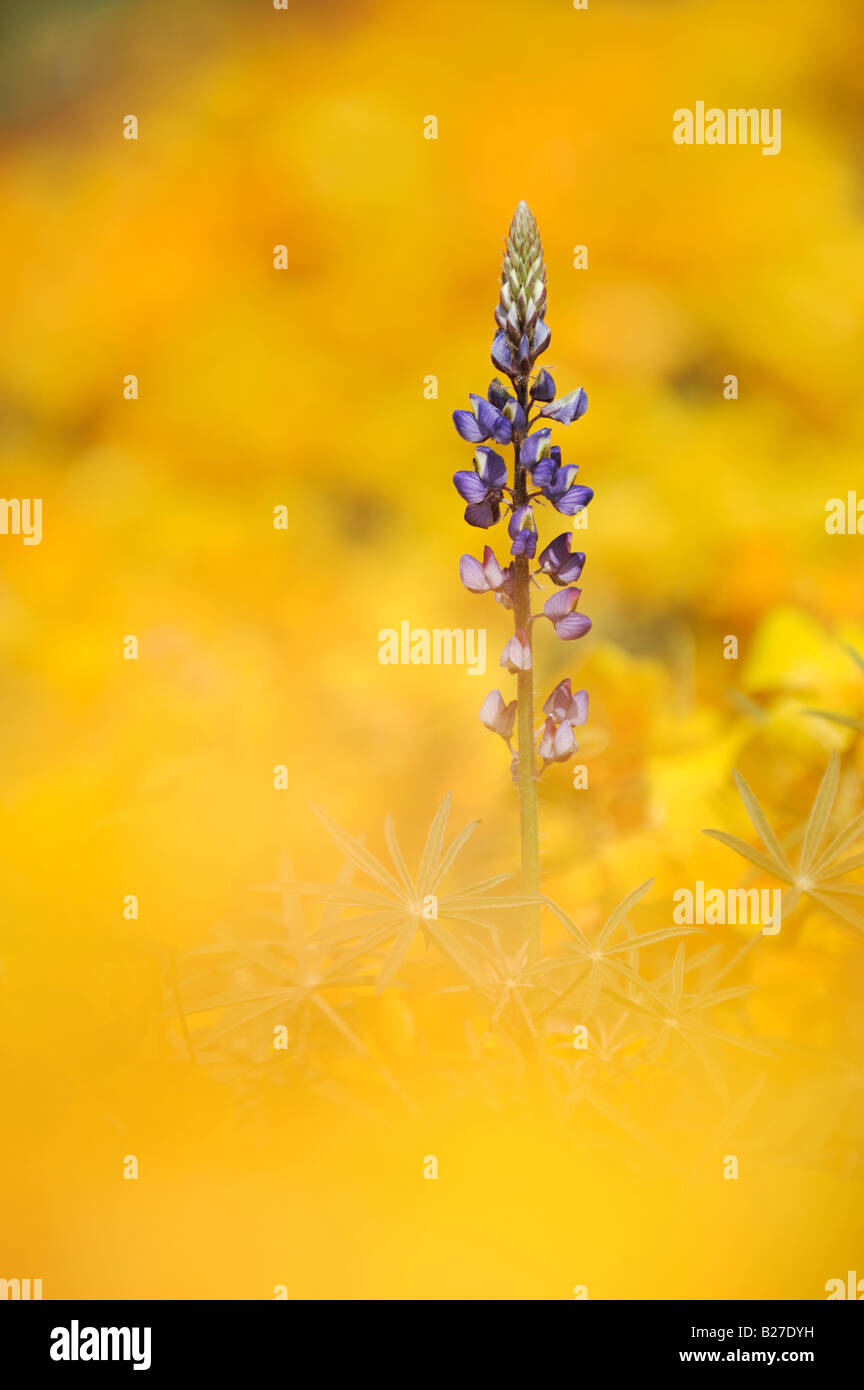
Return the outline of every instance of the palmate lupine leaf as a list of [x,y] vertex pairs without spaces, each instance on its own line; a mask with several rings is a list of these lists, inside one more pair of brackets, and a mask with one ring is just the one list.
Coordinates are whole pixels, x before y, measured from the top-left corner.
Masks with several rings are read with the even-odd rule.
[[632,908],[643,898],[653,885],[655,881],[653,877],[645,881],[624,898],[613,910],[600,932],[598,939],[598,947],[602,948],[615,929],[624,919]]
[[[534,1014],[522,992],[539,991],[560,998],[553,986],[538,983],[536,965],[531,963],[532,942],[525,941],[513,951],[506,950],[496,927],[489,927],[486,941],[472,937],[466,938],[454,960],[474,990],[491,1003],[490,1027],[503,1022],[518,1037],[527,1033],[535,1042],[538,1038],[537,1023],[548,1012],[548,1008]],[[447,987],[446,993],[461,992],[465,987]]]
[[[479,821],[475,820],[471,822],[458,834],[441,860],[436,872],[432,885],[432,891],[435,891],[442,880],[469,839],[475,828],[479,825]],[[505,875],[498,881],[503,881]]]
[[385,842],[389,853],[402,885],[406,892],[412,892],[412,883],[409,871],[396,834],[395,825],[392,815],[388,812],[385,817],[384,828]]
[[794,877],[794,871],[778,837],[773,830],[750,787],[742,775],[734,770],[733,775],[737,787],[752,822],[770,854],[788,873],[790,877]]
[[[817,873],[829,865],[834,864],[838,856],[844,852],[864,831],[864,812],[861,812],[832,840],[814,865],[814,869]],[[847,868],[860,867],[860,865],[845,861]],[[854,857],[864,863],[864,855]],[[834,872],[839,872],[841,865],[835,865]]]
[[747,842],[732,834],[715,829],[704,829],[703,833],[721,842],[758,868],[777,877],[790,884],[794,883],[794,873],[788,871],[782,863],[775,858],[770,858],[761,851],[751,846]]
[[451,803],[451,795],[448,791],[434,815],[427,837],[422,855],[417,878],[418,891],[421,898],[432,891],[431,885],[435,877],[435,871],[440,861],[443,848],[445,831]]
[[[298,1058],[316,1018],[360,1055],[369,1059],[391,1087],[397,1084],[344,1017],[343,1011],[327,998],[328,991],[355,988],[369,983],[367,975],[352,968],[344,957],[332,957],[332,946],[325,936],[336,909],[325,901],[317,930],[311,933],[304,918],[301,898],[292,879],[290,862],[284,854],[280,861],[280,878],[262,889],[278,894],[279,911],[262,913],[278,929],[253,938],[230,931],[219,941],[206,943],[187,952],[185,960],[206,962],[206,968],[184,976],[187,998],[182,1012],[192,1018],[214,1013],[222,1016],[196,1034],[196,1041],[214,1061],[223,1061],[219,1045],[233,1038],[243,1039],[250,1026],[272,1014],[293,1028],[294,1057]],[[330,889],[341,894],[350,893],[354,865],[346,857]],[[235,987],[229,981],[242,972],[244,983]]]
[[[239,940],[225,948],[233,962],[256,966],[265,974],[275,976],[277,981],[243,989],[229,989],[205,995],[194,1002],[184,1004],[184,1012],[189,1018],[219,1011],[228,1015],[203,1033],[199,1041],[208,1048],[231,1033],[239,1033],[257,1020],[277,1011],[284,1014],[284,1021],[295,1021],[297,1013],[307,1007],[318,1011],[358,1052],[369,1055],[366,1046],[328,1001],[322,992],[329,988],[342,988],[363,983],[360,977],[340,974],[341,962],[321,970],[314,979],[305,979],[267,952],[258,951]],[[253,1008],[243,1007],[253,1003]]]
[[685,955],[684,946],[681,942],[676,950],[672,968],[670,987],[670,1002],[672,1011],[678,1014],[680,1010],[684,981],[684,969]]
[[859,732],[864,731],[864,720],[851,716],[819,709],[813,709],[804,711],[808,716],[819,717],[831,722],[851,728]]
[[477,944],[488,966],[488,978],[480,990],[492,1000],[494,1007],[491,1022],[496,1024],[508,1006],[512,1004],[517,1018],[527,1029],[531,1036],[536,1039],[537,1031],[534,1019],[523,996],[523,991],[541,988],[532,977],[535,972],[529,964],[531,945],[527,940],[511,955],[504,949],[498,933],[494,928],[490,930],[491,947],[482,942]]
[[813,804],[806,828],[799,861],[799,877],[807,875],[810,869],[817,850],[822,841],[836,796],[839,784],[839,758],[835,752],[829,761],[828,767]]
[[394,877],[378,859],[365,849],[363,845],[346,831],[331,817],[323,809],[313,806],[312,809],[331,837],[347,857],[364,873],[375,880],[390,892],[398,896],[401,892],[400,886]]
[[[601,953],[610,935],[631,909],[649,890],[655,880],[651,877],[628,895],[615,907],[601,930],[598,940],[598,949]],[[595,955],[586,936],[565,910],[548,897],[543,899],[545,903],[577,943],[580,955],[587,960]]]
[[528,962],[528,941],[512,956],[507,956],[496,933],[492,933],[496,943],[496,954],[489,953],[489,962],[492,967],[493,982],[488,991],[493,1004],[492,1023],[497,1023],[508,1006],[513,1006],[514,1012],[534,1039],[539,1034],[522,994],[523,990],[535,990],[536,986],[525,977],[525,967]]
[[[583,932],[564,909],[549,898],[542,899],[575,942],[566,955],[541,960],[533,969],[539,975],[571,965],[583,967],[588,977],[582,1007],[586,1022],[591,1017],[602,993],[611,979],[617,978],[636,988],[651,989],[633,967],[616,958],[622,954],[634,957],[643,948],[667,940],[700,933],[700,929],[692,927],[672,927],[642,935],[627,936],[624,940],[613,943],[611,939],[616,929],[624,923],[628,914],[650,889],[654,882],[653,877],[637,887],[615,907],[599,933],[596,946],[592,946]],[[584,977],[582,973],[561,996],[569,995]]]
[[[390,942],[376,982],[379,992],[392,982],[419,932],[437,945],[452,961],[459,952],[452,933],[442,933],[437,918],[487,927],[486,913],[535,905],[538,898],[529,894],[498,895],[492,891],[511,877],[503,873],[438,897],[439,888],[479,822],[468,823],[445,850],[446,829],[452,798],[447,792],[435,813],[424,844],[416,877],[412,876],[400,846],[391,815],[385,819],[384,836],[395,874],[323,810],[314,807],[317,817],[343,852],[362,873],[379,885],[378,889],[344,888],[330,884],[298,882],[293,885],[298,894],[319,898],[341,908],[369,909],[365,913],[331,925],[321,935],[331,944],[353,941],[351,948],[339,958],[345,963]],[[427,915],[425,908],[428,899],[435,896],[437,916]]]
[[647,1002],[624,998],[611,990],[609,992],[621,1005],[652,1020],[659,1025],[657,1056],[662,1052],[674,1032],[690,1043],[695,1039],[705,1039],[723,1042],[765,1056],[774,1057],[774,1051],[765,1045],[719,1028],[707,1022],[694,1020],[693,1016],[713,1007],[729,998],[743,997],[753,992],[753,986],[740,986],[713,996],[691,996],[684,994],[676,1005],[672,990],[660,999],[660,1008],[656,1002],[656,992],[650,994],[646,991]]
[[809,896],[832,913],[864,933],[864,916],[846,904],[838,900],[837,893],[845,890],[829,890],[823,887],[820,891],[812,887],[807,891]]
[[[819,709],[808,709],[803,712],[809,716],[821,718],[840,725],[851,728],[859,732],[864,731],[864,720],[840,713]],[[847,650],[860,670],[864,673],[864,657],[850,644],[846,644]]]
[[740,963],[762,937],[755,935],[719,969],[713,972],[700,989],[686,990],[687,977],[713,961],[722,949],[717,943],[685,961],[683,941],[679,946],[672,966],[651,982],[641,981],[644,995],[642,999],[626,999],[612,990],[607,991],[622,1005],[654,1022],[658,1032],[649,1054],[655,1059],[661,1055],[674,1034],[697,1055],[720,1093],[725,1092],[725,1085],[704,1045],[713,1042],[725,1043],[764,1056],[773,1057],[776,1053],[764,1044],[717,1027],[699,1016],[724,1003],[752,994],[751,985],[717,987]]
[[736,783],[750,817],[768,852],[764,853],[736,837],[715,829],[707,829],[702,832],[726,845],[758,868],[790,885],[792,891],[783,898],[782,912],[785,916],[792,912],[803,894],[851,925],[864,932],[864,916],[841,898],[862,896],[862,886],[845,880],[844,875],[864,866],[864,853],[839,858],[864,832],[864,813],[857,815],[827,845],[823,845],[838,792],[840,773],[839,756],[833,753],[810,811],[802,838],[797,869],[793,868],[779,840],[746,782],[736,773]]
[[[694,1020],[691,1015],[682,1027],[681,1013],[692,1015],[737,998],[744,998],[753,991],[750,986],[730,986],[721,991],[718,987],[764,937],[753,935],[718,969],[708,973],[700,987],[687,992],[672,982],[675,972],[681,968],[678,962],[651,982],[655,994],[651,1001],[655,1009],[660,1003],[660,1015],[654,1016],[654,1023],[662,1025],[651,1055],[658,1058],[668,1042],[668,1030],[676,1031],[700,1059],[721,1094],[726,1092],[724,1083],[704,1049],[704,1041],[724,1042],[762,1056],[774,1056],[775,1052],[763,1044],[714,1027],[702,1020]],[[721,944],[714,944],[683,962],[683,982],[713,962],[722,951]],[[678,1012],[670,1012],[670,1000],[676,988],[680,988]],[[650,1012],[643,1008],[636,1008],[636,1012]]]
[[[654,1137],[634,1121],[624,1112],[579,1078],[571,1080],[573,1092],[590,1105],[620,1130],[657,1157],[663,1160],[664,1164],[669,1164],[670,1156]],[[624,1152],[624,1156],[632,1159],[629,1147]],[[680,1166],[672,1155],[672,1166]]]
[[618,1034],[625,1026],[629,1027],[633,1017],[628,1013],[619,1012],[615,1021],[609,1029],[601,1021],[592,1031],[592,1046],[589,1056],[597,1062],[611,1067],[619,1072],[625,1071],[640,1055],[642,1048],[642,1037],[637,1033],[629,1031],[619,1038]]
[[[224,942],[219,953],[226,959],[227,965],[236,969],[242,965],[254,967],[263,975],[276,978],[243,988],[217,990],[184,1005],[184,1012],[189,1018],[217,1011],[242,1011],[230,1015],[205,1033],[202,1041],[207,1046],[230,1033],[240,1031],[253,1021],[277,1010],[285,1010],[287,1018],[307,1004],[316,1009],[349,1040],[355,1049],[365,1053],[365,1046],[327,1001],[322,991],[328,988],[343,988],[364,983],[362,977],[343,971],[344,962],[338,960],[326,965],[309,958],[296,960],[289,954],[281,958],[261,945],[238,938]],[[187,980],[187,984],[207,977],[205,971]],[[259,1007],[243,1009],[250,1003]]]
[[433,934],[436,944],[443,954],[468,981],[472,985],[481,993],[486,983],[481,964],[472,951],[469,943],[435,923],[431,923],[434,929]]
[[729,1147],[736,1133],[752,1110],[765,1086],[767,1077],[763,1075],[756,1080],[723,1114],[719,1123],[715,1128],[704,1145],[697,1153],[691,1165],[694,1171],[716,1162],[717,1155]]
[[[718,988],[723,980],[731,974],[762,939],[761,935],[755,934],[748,939],[740,949],[727,959],[721,967],[707,974],[700,987],[689,992],[690,997],[705,1000],[713,997],[715,1003],[722,1002],[717,996],[726,993]],[[721,943],[716,943],[684,961],[683,978],[685,985],[688,976],[696,974],[716,960],[723,950]],[[664,991],[671,991],[674,972],[677,966],[676,961],[671,968],[663,972],[652,981],[655,1005],[659,993],[661,1005]],[[732,988],[743,992],[748,991],[748,986]]]
[[831,880],[820,883],[821,891],[842,893],[847,896],[864,896],[864,885],[860,884],[847,883],[842,880]]

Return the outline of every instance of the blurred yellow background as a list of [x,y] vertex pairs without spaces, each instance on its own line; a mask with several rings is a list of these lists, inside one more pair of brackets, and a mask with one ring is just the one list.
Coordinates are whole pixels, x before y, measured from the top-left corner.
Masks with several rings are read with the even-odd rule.
[[[418,942],[394,987],[375,995],[374,976],[327,996],[361,1048],[318,1019],[304,1053],[259,1052],[273,1025],[213,1061],[200,1043],[221,1013],[177,1021],[189,956],[220,932],[251,933],[277,874],[330,881],[343,858],[309,807],[318,804],[381,857],[389,812],[412,864],[441,797],[453,790],[453,830],[478,817],[460,883],[517,871],[517,808],[504,750],[476,721],[482,696],[508,679],[496,666],[510,616],[461,588],[456,565],[487,538],[466,528],[450,476],[470,458],[450,415],[486,387],[503,237],[520,197],[531,203],[545,243],[552,345],[544,360],[562,391],[585,385],[590,412],[560,443],[593,489],[582,603],[595,628],[577,650],[541,637],[540,698],[565,674],[592,693],[584,746],[591,790],[575,792],[566,766],[543,777],[543,885],[592,939],[616,902],[650,875],[657,883],[633,916],[639,931],[668,928],[676,887],[750,884],[748,865],[700,831],[714,825],[756,844],[731,776],[740,767],[792,855],[832,751],[841,755],[836,828],[861,808],[861,730],[804,711],[864,715],[864,675],[845,644],[864,650],[860,537],[825,534],[825,501],[862,492],[862,8],[851,0],[684,3],[541,0],[265,4],[143,2],[9,5],[3,21],[1,496],[43,498],[43,543],[0,535],[2,806],[0,1042],[4,1113],[0,1276],[42,1276],[47,1297],[274,1297],[547,1298],[752,1297],[824,1298],[825,1281],[862,1266],[862,933],[810,898],[723,983],[755,987],[714,1019],[771,1050],[771,1057],[717,1045],[717,1083],[688,1048],[643,1055],[639,1023],[626,1052],[593,1063],[588,1101],[558,1036],[532,1064]],[[490,664],[482,680],[455,669],[380,666],[377,633],[405,619],[417,627],[488,627]],[[696,104],[783,109],[783,152],[674,145],[671,114]],[[731,959],[744,935],[728,927],[686,943],[688,959],[716,939]],[[674,956],[665,944],[638,964],[660,979]],[[722,1179],[725,1154],[739,1155],[740,1180]],[[123,660],[125,635],[139,637],[139,660]],[[726,635],[738,636],[739,660],[723,660]],[[123,139],[125,115],[138,116],[139,139]],[[726,375],[739,377],[739,399],[723,399]]]

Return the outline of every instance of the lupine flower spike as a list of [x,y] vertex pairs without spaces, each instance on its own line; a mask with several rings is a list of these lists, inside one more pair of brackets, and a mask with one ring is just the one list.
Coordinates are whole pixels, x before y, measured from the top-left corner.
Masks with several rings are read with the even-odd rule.
[[[582,593],[576,585],[585,564],[585,554],[573,550],[570,530],[558,535],[538,553],[537,511],[547,504],[560,514],[572,518],[591,502],[593,489],[576,482],[578,466],[564,463],[560,445],[552,443],[552,426],[573,424],[585,414],[588,399],[582,387],[556,399],[556,384],[548,371],[536,364],[552,340],[545,318],[547,294],[543,251],[535,218],[524,201],[516,208],[506,241],[491,357],[498,372],[484,396],[470,394],[470,408],[453,412],[458,435],[476,446],[472,469],[455,473],[454,486],[466,504],[465,521],[486,531],[506,516],[511,562],[503,567],[488,544],[481,559],[465,554],[458,565],[462,583],[473,593],[491,593],[514,614],[514,632],[503,649],[500,665],[517,679],[516,701],[507,702],[498,689],[486,696],[480,711],[481,722],[510,746],[515,724],[519,743],[512,763],[520,800],[523,890],[530,895],[539,891],[539,859],[537,809],[538,758],[541,772],[553,763],[567,761],[577,751],[574,729],[587,720],[588,696],[584,690],[573,695],[569,678],[560,682],[544,704],[545,723],[536,730],[534,711],[534,621],[545,615],[560,640],[573,641],[588,633],[592,620],[576,610]],[[532,613],[530,589],[544,576],[555,586],[540,615]],[[493,446],[512,447],[512,470]]]

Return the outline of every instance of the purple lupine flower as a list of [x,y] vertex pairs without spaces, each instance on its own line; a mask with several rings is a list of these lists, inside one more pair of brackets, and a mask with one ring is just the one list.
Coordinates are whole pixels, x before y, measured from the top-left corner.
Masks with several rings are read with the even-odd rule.
[[565,721],[574,726],[583,725],[588,719],[588,692],[582,689],[573,695],[570,678],[565,678],[554,689],[543,705],[543,712],[557,723]]
[[525,412],[519,402],[514,399],[507,402],[503,409],[502,414],[510,421],[513,433],[524,433],[527,424],[527,420]]
[[[577,486],[568,486],[561,497],[556,499],[554,492],[555,483],[553,479],[553,493],[549,498],[560,513],[571,516],[578,514],[590,503],[594,495],[594,491],[589,487],[581,485]],[[561,471],[569,472],[570,469]]]
[[504,460],[490,448],[482,446],[476,449],[474,457],[475,471],[464,470],[456,473],[453,478],[454,484],[461,497],[468,503],[464,515],[469,524],[486,529],[500,519],[500,506],[507,477],[507,469]]
[[[513,771],[520,790],[524,882],[532,893],[540,880],[536,798],[532,790],[538,767],[537,738],[522,719],[533,706],[532,649],[526,634],[533,630],[532,589],[538,575],[546,575],[556,587],[543,609],[561,639],[574,640],[592,628],[590,619],[577,612],[585,554],[571,551],[573,536],[564,532],[543,549],[531,574],[538,541],[535,505],[545,502],[571,517],[592,501],[593,489],[576,484],[577,467],[563,465],[560,447],[552,443],[551,425],[568,425],[584,415],[588,400],[582,387],[556,400],[556,385],[550,372],[536,365],[552,340],[546,321],[546,272],[537,224],[527,204],[520,202],[512,219],[505,248],[491,357],[498,374],[489,384],[486,399],[471,394],[470,409],[453,413],[458,434],[476,445],[473,470],[456,473],[454,484],[466,504],[465,519],[472,525],[488,529],[507,511],[512,561],[503,567],[487,545],[482,560],[463,554],[459,567],[461,580],[471,593],[493,592],[497,601],[516,612],[517,629],[507,642],[500,659],[501,667],[520,677],[517,700],[506,704],[500,691],[492,691],[483,703],[479,719],[509,743],[518,722],[528,735],[513,752]],[[544,704],[545,727],[541,730],[539,752],[543,766],[568,759],[576,748],[574,729],[587,719],[588,697],[584,690],[573,694],[569,679],[560,682]],[[514,446],[514,471],[510,479],[503,459],[485,442]],[[531,929],[539,940],[539,924]]]
[[505,703],[500,692],[496,688],[484,700],[479,713],[480,720],[489,730],[498,734],[507,742],[512,738],[517,708],[517,700]]
[[511,516],[508,526],[508,532],[513,543],[510,551],[514,557],[525,555],[530,559],[534,558],[537,542],[537,530],[532,508],[529,503],[514,510]]
[[458,410],[453,412],[453,421],[459,435],[470,442],[479,443],[491,438],[499,443],[506,444],[510,442],[512,433],[512,424],[494,404],[482,397],[472,394],[468,397],[473,405],[470,411]]
[[541,461],[532,473],[533,480],[540,487],[543,494],[561,514],[575,515],[591,502],[594,494],[592,488],[573,484],[579,468],[574,465],[556,466],[554,458]]
[[567,762],[577,747],[572,725],[566,721],[557,724],[553,717],[548,717],[545,724],[538,747],[538,754],[549,762]]
[[505,332],[499,332],[494,339],[491,350],[491,358],[494,365],[512,379],[520,375],[517,359]]
[[505,574],[488,544],[484,549],[484,555],[482,563],[468,554],[461,556],[459,566],[460,579],[468,590],[475,593],[496,592],[505,586]]
[[533,339],[533,346],[532,361],[547,349],[551,341],[551,331],[542,319],[538,319],[534,330]]
[[493,344],[492,357],[496,366],[514,380],[527,378],[536,359],[549,346],[550,332],[542,317],[546,306],[545,267],[542,248],[536,221],[524,200],[518,206],[511,223],[506,244],[499,301],[494,314],[498,332]]
[[507,609],[511,609],[514,603],[515,581],[514,566],[511,564],[503,568],[503,582],[500,588],[495,591],[495,599]]
[[510,422],[513,432],[524,433],[527,423],[525,412],[517,399],[510,393],[506,389],[498,379],[494,378],[489,387],[488,396],[489,402]]
[[[541,457],[535,462],[528,465],[528,469],[535,485],[542,488],[548,485],[561,465],[561,451],[560,446],[550,446],[547,438],[541,444],[540,449]],[[550,432],[545,430],[538,433],[548,436]],[[533,434],[528,438],[534,438]]]
[[585,554],[581,552],[571,552],[572,534],[566,531],[554,539],[538,556],[538,573],[546,574],[557,585],[562,587],[578,581],[585,563]]
[[540,461],[548,461],[552,450],[551,441],[551,429],[543,428],[529,434],[521,446],[520,453],[520,464],[531,472],[533,477],[533,471]]
[[502,653],[499,664],[513,674],[517,674],[531,669],[532,665],[531,649],[524,630],[520,629],[508,641]]
[[554,420],[559,423],[567,425],[580,418],[585,414],[588,406],[587,395],[583,387],[569,393],[553,404],[544,405],[540,412],[543,417]]
[[530,389],[530,396],[533,401],[552,402],[555,396],[555,381],[546,369],[541,369]]
[[574,612],[581,596],[581,590],[577,587],[568,587],[553,594],[544,605],[544,613],[553,624],[557,635],[564,640],[575,640],[585,635],[592,626],[591,620],[584,615]]

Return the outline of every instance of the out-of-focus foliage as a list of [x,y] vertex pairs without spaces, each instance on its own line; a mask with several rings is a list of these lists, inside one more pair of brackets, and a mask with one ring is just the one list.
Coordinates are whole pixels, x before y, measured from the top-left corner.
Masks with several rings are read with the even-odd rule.
[[[863,740],[861,537],[825,534],[824,502],[861,486],[861,7],[839,0],[750,3],[435,3],[186,3],[7,5],[2,100],[0,495],[44,498],[42,545],[0,535],[2,810],[0,1065],[4,1089],[4,1270],[44,1277],[46,1297],[85,1296],[332,1296],[568,1297],[579,1282],[595,1297],[815,1297],[861,1258],[861,932],[835,905],[806,892],[774,938],[732,925],[667,939],[676,888],[764,886],[780,881],[700,832],[709,826],[759,847],[732,775],[739,769],[790,863],[800,866],[810,812],[833,753],[839,758],[829,840],[862,810]],[[523,196],[541,223],[549,277],[550,370],[592,398],[571,453],[597,494],[583,539],[593,634],[537,674],[544,690],[569,673],[591,692],[586,792],[555,768],[543,780],[544,942],[539,963],[521,951],[517,906],[429,931],[412,913],[381,985],[393,935],[361,944],[345,894],[376,891],[309,811],[313,801],[380,860],[391,811],[412,874],[436,808],[451,788],[457,823],[482,820],[451,869],[455,888],[516,874],[516,805],[498,747],[477,721],[507,619],[460,588],[456,562],[472,543],[449,479],[463,461],[449,411],[485,385],[502,229]],[[377,633],[405,619],[420,627],[488,626],[490,665],[482,681],[457,668],[380,666]],[[672,111],[697,102],[783,109],[783,152],[673,145]],[[516,120],[512,62],[527,47],[544,72]],[[602,935],[614,906],[650,877],[652,890]],[[139,1155],[141,1179],[122,1181],[124,1154]],[[125,114],[139,116],[139,141],[121,139]],[[440,1158],[438,1182],[422,1180],[426,1154]],[[121,659],[128,633],[141,642],[138,662]],[[740,1179],[723,1180],[725,1155],[738,1155]],[[139,400],[123,400],[126,374],[139,376]],[[574,1049],[573,1026],[585,1022],[592,1045]],[[728,373],[739,377],[739,400],[722,399]],[[274,790],[275,765],[289,768],[289,790]],[[341,892],[294,892],[335,880]]]

